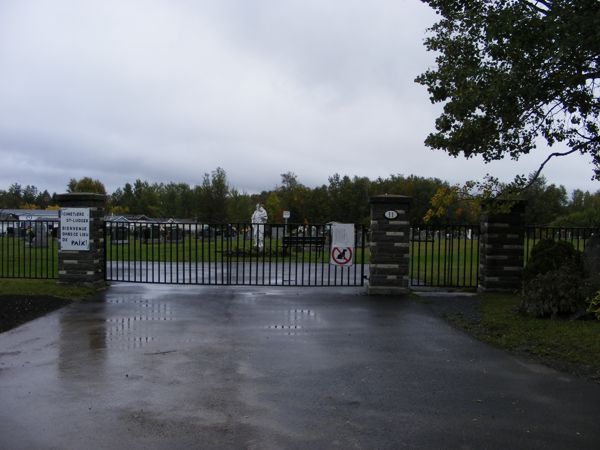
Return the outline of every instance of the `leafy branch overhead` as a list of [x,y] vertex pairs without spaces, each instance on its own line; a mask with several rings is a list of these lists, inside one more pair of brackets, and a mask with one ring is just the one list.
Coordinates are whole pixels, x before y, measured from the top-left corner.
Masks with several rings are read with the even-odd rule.
[[509,156],[515,160],[534,149],[542,139],[550,146],[562,144],[563,149],[550,154],[541,164],[537,176],[550,158],[576,153],[589,156],[593,162],[595,178],[600,179],[600,141],[599,124],[600,102],[600,2],[596,0],[424,0],[442,17],[429,31],[431,35],[424,41],[427,49],[436,53],[436,67],[415,78],[417,82],[427,87],[432,103],[443,103],[443,111],[435,123],[436,131],[427,136],[426,143],[431,148],[444,150],[455,157],[461,154],[468,158],[479,154],[488,162]]

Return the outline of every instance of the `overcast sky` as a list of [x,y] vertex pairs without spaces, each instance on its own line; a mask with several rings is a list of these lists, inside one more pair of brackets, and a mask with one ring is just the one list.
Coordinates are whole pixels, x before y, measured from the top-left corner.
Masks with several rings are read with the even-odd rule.
[[[302,183],[311,186],[323,184],[332,173],[374,177],[398,174],[437,177],[455,182],[481,177],[489,172],[503,179],[532,171],[544,158],[544,150],[518,162],[508,161],[486,165],[479,160],[454,159],[443,152],[428,150],[422,142],[433,127],[439,108],[430,104],[425,88],[414,83],[414,78],[433,64],[433,56],[423,49],[424,30],[435,22],[435,14],[418,0],[168,0],[0,0],[0,190],[16,182],[63,193],[68,179],[90,176],[101,180],[110,192],[137,177],[147,181],[200,183],[204,173],[223,167],[233,187],[250,192],[274,188],[283,172],[294,171]],[[574,156],[549,164],[546,175],[551,183],[596,191],[600,183],[590,181],[592,170],[586,157]]]

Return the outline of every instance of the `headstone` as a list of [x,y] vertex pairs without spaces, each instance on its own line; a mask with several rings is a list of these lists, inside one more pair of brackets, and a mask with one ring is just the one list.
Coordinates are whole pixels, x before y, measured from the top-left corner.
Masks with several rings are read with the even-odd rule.
[[167,240],[176,242],[183,239],[183,230],[181,229],[177,226],[168,226],[166,230],[166,232]]
[[124,244],[128,243],[129,232],[128,228],[122,225],[118,225],[111,228],[111,242],[114,244]]
[[271,228],[271,239],[274,240],[279,240],[283,239],[284,233],[284,227],[282,226],[278,226],[272,225]]
[[156,243],[160,242],[160,229],[159,225],[153,224],[149,226],[144,226],[141,230],[142,239],[144,243]]
[[47,233],[47,225],[43,222],[33,222],[32,227],[33,237],[32,246],[40,248],[41,247],[47,247],[48,240]]

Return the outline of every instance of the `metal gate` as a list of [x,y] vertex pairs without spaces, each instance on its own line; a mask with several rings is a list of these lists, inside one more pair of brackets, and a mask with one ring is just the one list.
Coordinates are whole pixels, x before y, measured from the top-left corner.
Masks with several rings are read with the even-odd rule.
[[438,226],[420,225],[411,228],[410,245],[410,282],[412,287],[477,288],[479,272],[479,242],[480,230],[479,225],[450,225]]
[[222,285],[291,286],[362,286],[367,275],[365,268],[366,227],[355,225],[355,248],[353,264],[344,268],[329,263],[330,247],[330,225],[228,224],[207,224],[178,221],[157,222],[151,221],[114,221],[106,220],[104,233],[106,269],[106,280],[140,283]]

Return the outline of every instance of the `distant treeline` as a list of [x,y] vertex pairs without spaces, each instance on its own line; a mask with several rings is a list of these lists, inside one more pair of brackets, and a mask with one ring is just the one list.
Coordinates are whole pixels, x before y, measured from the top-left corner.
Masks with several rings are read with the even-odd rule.
[[[209,174],[205,174],[200,184],[192,186],[186,183],[150,183],[139,179],[125,185],[107,196],[107,210],[114,215],[145,215],[156,218],[189,218],[206,223],[227,223],[248,222],[257,202],[263,204],[269,214],[269,222],[281,223],[284,209],[291,212],[291,223],[324,223],[333,221],[369,224],[369,197],[382,194],[397,194],[409,196],[413,198],[409,216],[412,223],[420,223],[430,207],[430,200],[439,188],[449,188],[449,183],[437,178],[397,175],[371,180],[366,177],[352,177],[335,174],[328,178],[328,183],[312,188],[302,184],[294,173],[290,172],[281,175],[280,184],[259,194],[248,194],[231,186],[223,169],[218,168]],[[541,176],[523,195],[528,204],[527,223],[533,225],[600,226],[600,191],[593,194],[575,189],[570,197],[563,186],[549,185]],[[6,190],[0,190],[0,208],[46,208],[56,206],[55,195],[29,185],[24,187],[15,183]],[[464,224],[477,222],[479,217],[478,206],[474,203],[464,202],[451,206],[443,217],[434,217],[433,222]],[[103,182],[86,177],[79,180],[71,179],[67,185],[67,192],[94,192],[107,194]]]

